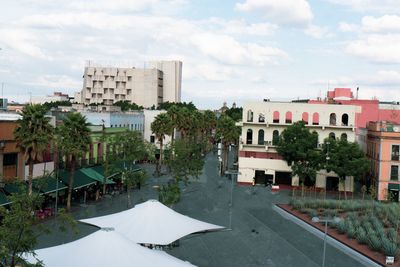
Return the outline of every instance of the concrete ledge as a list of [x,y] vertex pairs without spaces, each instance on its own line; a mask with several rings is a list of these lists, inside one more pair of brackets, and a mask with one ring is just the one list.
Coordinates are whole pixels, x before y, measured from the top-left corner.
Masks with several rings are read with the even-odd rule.
[[[340,242],[333,238],[327,235],[327,243],[340,250],[347,255],[359,262],[364,266],[378,267],[382,266],[369,258],[356,251]],[[273,209],[283,217],[295,223],[303,228],[309,232],[322,239],[324,239],[324,233],[318,229],[308,224],[302,220],[284,210],[276,205],[273,205]]]

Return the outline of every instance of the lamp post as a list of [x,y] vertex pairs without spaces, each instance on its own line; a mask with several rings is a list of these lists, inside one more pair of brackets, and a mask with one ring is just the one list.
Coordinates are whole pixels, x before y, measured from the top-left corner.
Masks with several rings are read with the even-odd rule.
[[326,245],[327,233],[327,226],[329,221],[329,223],[333,222],[338,223],[341,221],[341,218],[337,217],[332,218],[334,219],[326,218],[313,217],[311,222],[320,223],[318,222],[325,223],[324,240],[323,252],[322,267],[325,267]]
[[4,153],[6,142],[5,140],[0,140],[0,187],[2,187],[3,183],[4,174],[3,165]]
[[229,229],[232,229],[232,215],[233,197],[234,179],[235,178],[231,175],[237,175],[241,174],[240,172],[236,171],[225,171],[225,174],[230,175],[231,181],[230,201],[229,204]]

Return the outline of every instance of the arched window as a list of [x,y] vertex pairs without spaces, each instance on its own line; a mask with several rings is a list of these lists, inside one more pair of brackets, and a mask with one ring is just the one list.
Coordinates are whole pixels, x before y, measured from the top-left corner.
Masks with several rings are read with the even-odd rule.
[[272,143],[273,145],[277,145],[279,142],[279,132],[278,130],[274,130],[273,133]]
[[279,119],[280,115],[278,111],[274,111],[273,114],[273,123],[279,123]]
[[335,113],[331,113],[330,116],[330,122],[329,120],[330,124],[331,125],[335,126],[336,124],[336,114]]
[[253,112],[250,110],[248,110],[247,115],[247,122],[253,122]]
[[335,133],[331,132],[330,134],[329,132],[329,138],[331,139],[335,139],[336,137],[335,138]]
[[264,145],[264,129],[263,131],[262,129],[258,131],[258,145]]
[[303,112],[302,115],[302,121],[305,122],[306,125],[308,125],[308,117],[309,117],[307,112]]
[[265,118],[264,114],[260,113],[258,118],[258,122],[265,122]]
[[288,111],[287,113],[286,111],[285,118],[285,123],[292,123],[292,112]]
[[312,121],[313,125],[319,125],[319,115],[316,111],[314,114],[313,112],[313,123]]
[[341,136],[341,140],[347,140],[347,134],[346,133],[342,133]]
[[253,136],[253,131],[250,129],[247,130],[246,140],[246,144],[252,144]]
[[348,126],[349,118],[348,114],[344,113],[342,116],[342,126]]

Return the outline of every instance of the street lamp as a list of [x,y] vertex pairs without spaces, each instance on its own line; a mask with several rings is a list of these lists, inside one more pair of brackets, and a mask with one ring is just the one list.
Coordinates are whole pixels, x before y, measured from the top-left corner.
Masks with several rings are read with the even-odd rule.
[[233,197],[234,179],[235,178],[231,175],[237,175],[241,174],[240,172],[236,171],[225,171],[226,176],[227,175],[230,175],[231,181],[231,190],[230,194],[229,211],[229,229],[232,229],[232,215]]
[[338,217],[334,217],[333,219],[327,218],[312,217],[312,222],[317,223],[322,222],[320,223],[325,223],[324,241],[323,254],[322,267],[325,267],[325,263],[326,247],[327,232],[327,228],[328,222],[330,223],[332,222],[339,223],[342,219]]

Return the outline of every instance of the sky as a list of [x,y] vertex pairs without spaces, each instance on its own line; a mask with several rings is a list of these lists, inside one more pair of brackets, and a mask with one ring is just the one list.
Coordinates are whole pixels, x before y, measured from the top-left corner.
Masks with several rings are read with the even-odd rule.
[[243,102],[266,99],[283,100],[324,97],[328,89],[339,87],[359,88],[359,98],[370,99],[376,97],[383,101],[400,101],[400,0],[191,0],[2,0],[0,22],[0,81],[3,85],[3,95],[11,101],[27,101],[31,95],[36,96],[52,94],[55,90],[71,94],[82,89],[83,81],[82,76],[86,62],[103,65],[144,67],[144,62],[155,60],[179,60],[183,61],[182,101],[191,101],[200,108],[219,108],[225,100],[230,106],[234,101],[240,106]]

